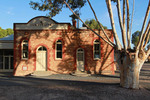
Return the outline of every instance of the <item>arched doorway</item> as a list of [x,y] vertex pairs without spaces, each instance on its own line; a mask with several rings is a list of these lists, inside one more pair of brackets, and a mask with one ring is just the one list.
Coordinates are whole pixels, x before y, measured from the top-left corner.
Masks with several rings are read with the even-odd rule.
[[43,46],[39,46],[41,47],[37,48],[36,55],[36,71],[46,71],[47,69],[47,49]]
[[76,54],[77,59],[76,57],[77,67],[77,71],[79,71],[83,72],[85,70],[84,67],[84,61],[85,63],[84,58],[84,50],[82,48],[78,48]]

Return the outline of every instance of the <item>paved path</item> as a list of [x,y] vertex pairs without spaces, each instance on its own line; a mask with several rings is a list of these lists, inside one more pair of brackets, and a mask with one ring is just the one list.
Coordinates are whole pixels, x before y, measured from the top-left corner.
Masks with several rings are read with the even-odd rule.
[[113,76],[108,76],[106,75],[100,76],[80,77],[68,75],[53,75],[45,77],[37,77],[33,76],[23,77],[11,77],[13,76],[8,77],[1,75],[0,78],[0,100],[150,100],[150,64],[145,64],[141,71],[140,82],[140,90],[135,90],[125,89],[119,86],[119,78],[118,74],[117,74]]
[[140,77],[140,86],[141,86],[149,90],[150,92],[150,63],[146,63],[146,65],[145,63],[142,69],[141,68]]

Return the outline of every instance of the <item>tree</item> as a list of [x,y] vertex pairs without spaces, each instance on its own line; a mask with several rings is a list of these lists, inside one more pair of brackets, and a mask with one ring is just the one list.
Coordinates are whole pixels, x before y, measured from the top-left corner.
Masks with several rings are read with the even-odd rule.
[[77,23],[77,28],[79,28],[79,20],[76,16],[76,15],[81,16],[80,15],[79,10],[76,10],[75,13],[77,15],[72,14],[73,15],[68,16],[71,17],[72,21],[72,22],[74,25],[72,26],[76,26],[75,23],[76,25],[76,21]]
[[13,29],[9,28],[7,28],[6,31],[7,35],[10,35],[14,33]]
[[133,33],[132,36],[132,43],[134,46],[135,47],[136,47],[139,40],[139,35],[142,33],[139,31],[137,31]]
[[[139,35],[142,33],[139,31],[137,31],[133,33],[132,36],[132,43],[134,46],[135,47],[136,47],[139,40]],[[150,37],[150,36],[147,36],[145,37],[147,38]],[[148,44],[150,40],[150,38],[148,40]]]
[[[60,10],[61,12],[63,7],[67,7],[64,2],[64,0],[41,0],[41,2],[35,2],[31,1],[30,4],[32,8],[36,10],[37,9],[41,11],[49,11],[49,14],[47,14],[51,17],[56,16],[54,15],[59,14]],[[65,0],[67,3],[71,8],[71,9],[76,10],[77,8],[81,8],[85,5],[86,1],[87,0]]]
[[[96,20],[94,19],[90,19],[92,20],[86,20],[85,23],[87,25],[92,29],[101,29]],[[103,29],[107,29],[107,27],[102,25],[101,23],[101,25],[105,28]],[[82,26],[85,27],[84,23]]]
[[[74,3],[77,4],[75,7],[82,7],[84,6],[86,2],[85,0],[44,0],[44,4],[48,4],[48,2],[51,6],[52,1],[57,4],[59,4],[57,10],[58,8],[61,9],[62,7],[62,5],[66,4],[66,5],[72,12],[72,13],[76,15],[80,21],[94,33],[100,37],[103,40],[114,48],[117,60],[117,64],[119,65],[120,69],[120,85],[123,87],[127,88],[138,89],[139,87],[139,74],[142,67],[145,61],[149,55],[150,53],[150,48],[145,51],[144,49],[146,46],[148,42],[148,38],[145,37],[150,35],[150,19],[147,25],[146,30],[145,28],[149,14],[150,6],[150,1],[149,1],[147,9],[145,15],[141,31],[137,45],[135,49],[132,49],[131,46],[131,39],[130,28],[133,27],[129,24],[132,23],[133,17],[132,17],[130,21],[129,4],[129,0],[112,0],[113,1],[117,3],[117,9],[120,27],[122,35],[123,47],[118,36],[115,26],[112,9],[111,4],[111,0],[107,0],[105,0],[107,6],[113,33],[114,35],[115,43],[112,42],[106,34],[104,29],[98,20],[95,12],[89,0],[87,0],[87,2],[89,5],[94,15],[97,22],[107,39],[104,39],[99,35],[92,29],[85,24],[79,16],[74,13]],[[124,3],[122,5],[123,14],[121,13],[121,9],[120,2]],[[49,8],[50,12],[57,8],[54,6],[55,7]],[[81,1],[82,1],[82,3],[78,3]],[[33,4],[32,6],[37,6]],[[61,1],[61,5],[60,6],[60,1]],[[40,5],[39,9],[41,7]]]
[[0,38],[2,38],[8,35],[10,35],[14,33],[13,31],[14,30],[10,28],[4,29],[3,30],[0,26]]
[[73,14],[68,17],[71,17],[72,21],[73,20],[79,19],[75,16],[78,15],[79,16],[80,15],[78,10],[76,10],[75,13],[76,15]]

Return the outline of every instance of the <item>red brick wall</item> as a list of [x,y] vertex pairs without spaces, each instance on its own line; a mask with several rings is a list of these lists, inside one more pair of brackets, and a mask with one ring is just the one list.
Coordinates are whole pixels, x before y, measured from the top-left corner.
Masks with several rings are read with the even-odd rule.
[[[39,46],[43,46],[47,48],[47,66],[48,71],[52,71],[54,73],[70,73],[76,70],[76,50],[80,47],[84,49],[85,55],[85,70],[92,73],[93,74],[108,74],[106,73],[113,74],[114,72],[114,62],[113,64],[114,58],[114,53],[113,48],[106,43],[102,40],[100,38],[101,46],[101,59],[99,60],[94,60],[93,57],[93,41],[96,39],[100,39],[96,35],[89,30],[50,30],[26,31],[28,30],[24,31],[25,30],[19,31],[15,30],[14,41],[14,75],[18,76],[27,75],[34,72],[36,69],[36,50]],[[28,60],[22,60],[21,57],[21,41],[25,39],[29,39],[29,56]],[[63,56],[62,60],[59,60],[55,59],[55,42],[59,39],[61,39],[63,43]],[[106,30],[106,32],[112,40],[113,42],[113,36],[111,30]],[[25,71],[23,71],[22,68],[23,66],[27,66],[29,68]],[[100,35],[105,38],[104,34],[100,31]]]

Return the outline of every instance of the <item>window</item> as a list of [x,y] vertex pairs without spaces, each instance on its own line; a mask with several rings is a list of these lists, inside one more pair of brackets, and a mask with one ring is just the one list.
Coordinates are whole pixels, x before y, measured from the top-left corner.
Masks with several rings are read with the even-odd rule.
[[84,52],[82,48],[78,49],[77,53],[77,57],[78,61],[84,61]]
[[27,40],[23,40],[22,45],[22,59],[28,59],[28,41]]
[[42,46],[37,50],[40,51],[46,51],[48,50],[44,47]]
[[3,70],[9,70],[13,69],[13,50],[11,49],[2,49],[4,50],[0,50],[0,69]]
[[93,50],[94,48],[93,54],[94,52],[94,59],[100,59],[100,41],[99,40],[95,40],[94,43],[94,47]]
[[56,59],[62,59],[62,41],[60,40],[59,39],[56,43]]

